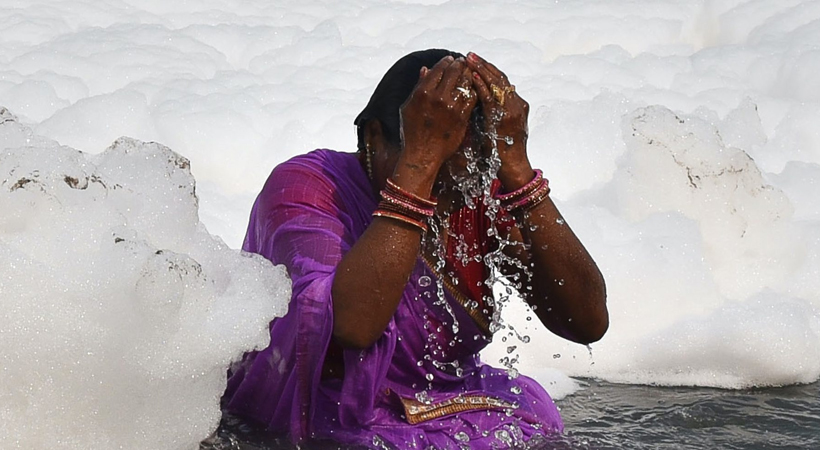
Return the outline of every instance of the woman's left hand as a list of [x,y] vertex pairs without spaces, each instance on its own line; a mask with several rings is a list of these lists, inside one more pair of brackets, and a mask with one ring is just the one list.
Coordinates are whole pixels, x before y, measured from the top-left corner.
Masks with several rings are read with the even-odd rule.
[[[511,256],[519,260],[521,267],[530,267],[531,275],[521,274],[522,283],[528,284],[521,292],[530,304],[538,307],[536,313],[543,323],[555,333],[573,341],[586,344],[599,340],[608,328],[608,311],[606,307],[606,289],[603,277],[594,261],[562,217],[552,201],[547,197],[526,214],[516,218],[517,227],[512,228],[510,238],[528,245],[522,246],[507,246]],[[517,190],[532,180],[534,173],[526,154],[528,105],[517,93],[504,74],[492,64],[470,52],[466,59],[468,67],[475,73],[472,80],[485,118],[484,130],[488,138],[484,145],[488,151],[496,144],[501,163],[497,176],[507,192]]]
[[527,156],[526,149],[528,134],[528,119],[529,105],[515,90],[514,86],[510,84],[506,75],[493,65],[474,53],[468,53],[466,60],[469,67],[474,73],[472,82],[479,98],[484,118],[484,130],[487,136],[484,145],[487,154],[495,144],[501,161],[498,177],[507,192],[516,190],[532,180],[534,173]]

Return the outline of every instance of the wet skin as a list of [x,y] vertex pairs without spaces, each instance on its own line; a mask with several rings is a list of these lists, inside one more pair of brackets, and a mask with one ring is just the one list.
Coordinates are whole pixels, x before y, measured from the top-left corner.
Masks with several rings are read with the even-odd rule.
[[[470,52],[466,58],[445,57],[431,68],[422,68],[418,84],[401,110],[402,148],[394,148],[385,137],[377,119],[365,124],[365,142],[373,151],[373,189],[382,190],[388,177],[402,188],[424,198],[439,195],[439,214],[457,209],[461,193],[452,188],[452,175],[466,172],[465,146],[470,145],[484,156],[489,155],[495,141],[501,164],[497,175],[505,191],[515,191],[532,180],[534,173],[527,156],[527,121],[529,106],[516,92],[508,92],[502,105],[493,94],[490,86],[509,87],[507,76],[493,65]],[[527,217],[517,217],[510,239],[525,244],[505,247],[506,253],[531,270],[533,277],[519,275],[524,282],[521,292],[543,324],[554,333],[572,341],[585,344],[599,340],[608,328],[605,283],[597,265],[567,224],[551,200],[547,198],[530,211]],[[348,348],[368,348],[380,337],[395,312],[406,284],[421,251],[421,232],[418,228],[390,218],[377,217],[339,263],[332,287],[334,318],[333,336],[337,343]],[[464,142],[474,108],[479,108],[484,121],[479,128],[495,131],[495,135],[474,133]],[[512,264],[502,270],[509,275],[521,270]],[[471,88],[472,95],[463,95],[464,88]]]

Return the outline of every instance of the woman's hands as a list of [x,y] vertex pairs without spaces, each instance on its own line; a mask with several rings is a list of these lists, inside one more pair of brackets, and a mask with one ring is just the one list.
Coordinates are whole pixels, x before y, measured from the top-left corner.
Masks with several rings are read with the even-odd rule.
[[506,75],[497,68],[474,53],[468,53],[466,60],[468,68],[473,72],[472,83],[478,95],[484,119],[483,128],[486,134],[486,139],[483,146],[487,156],[494,145],[497,146],[498,154],[501,161],[498,177],[506,191],[513,191],[523,186],[533,178],[534,173],[527,156],[526,149],[528,134],[528,118],[529,104],[515,92]]
[[444,58],[431,68],[422,68],[419,81],[414,90],[400,110],[403,149],[402,154],[414,164],[431,169],[437,173],[443,163],[458,151],[465,135],[471,114],[478,100],[472,89],[472,73],[463,58],[455,59],[449,56]]

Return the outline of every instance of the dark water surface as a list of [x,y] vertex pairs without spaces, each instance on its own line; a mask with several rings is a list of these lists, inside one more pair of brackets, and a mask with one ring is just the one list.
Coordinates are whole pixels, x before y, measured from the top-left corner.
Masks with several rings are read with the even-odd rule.
[[[565,450],[613,449],[820,449],[820,382],[808,385],[740,390],[726,390],[703,388],[657,387],[615,384],[585,379],[584,389],[558,402],[566,427],[564,436],[539,450],[549,448]],[[245,450],[290,449],[296,448],[281,439],[273,439],[231,417],[226,417],[215,438],[201,446],[202,450]],[[332,444],[315,444],[303,448],[324,450],[339,447]]]
[[588,380],[588,388],[558,402],[566,425],[566,438],[571,449],[820,449],[820,382],[808,385],[740,390],[726,390],[702,388],[669,388],[613,384]]

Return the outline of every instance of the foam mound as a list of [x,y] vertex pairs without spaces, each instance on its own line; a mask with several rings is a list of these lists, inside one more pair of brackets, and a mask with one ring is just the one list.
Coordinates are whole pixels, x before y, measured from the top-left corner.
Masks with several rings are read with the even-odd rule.
[[34,134],[7,110],[0,109],[0,273],[0,436],[5,436],[2,448],[193,449],[216,428],[220,417],[219,399],[225,388],[227,366],[245,351],[268,345],[268,322],[286,312],[290,286],[285,271],[261,257],[230,249],[199,222],[198,202],[188,160],[162,145],[122,137],[99,155],[89,155]]

